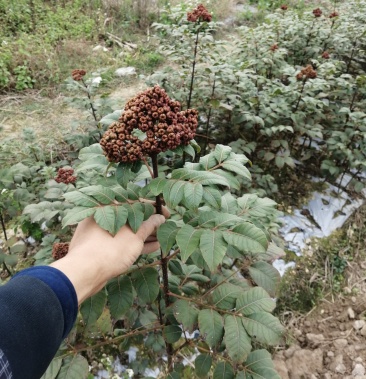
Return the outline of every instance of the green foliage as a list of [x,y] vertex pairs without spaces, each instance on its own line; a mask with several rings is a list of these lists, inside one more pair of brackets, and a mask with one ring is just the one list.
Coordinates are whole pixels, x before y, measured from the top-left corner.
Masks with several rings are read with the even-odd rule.
[[[80,309],[83,322],[83,333],[95,330],[95,324],[114,321],[123,322],[127,332],[132,333],[125,343],[138,343],[141,330],[146,330],[149,345],[157,355],[165,351],[163,343],[174,346],[177,352],[185,346],[181,333],[200,329],[199,341],[210,347],[212,352],[198,360],[198,374],[202,375],[213,366],[214,377],[226,377],[240,371],[235,364],[247,360],[253,346],[277,344],[284,330],[278,320],[270,314],[275,306],[269,295],[275,296],[279,275],[268,262],[282,254],[280,247],[274,250],[271,233],[276,234],[278,227],[276,205],[272,200],[252,194],[238,196],[231,193],[237,186],[239,176],[250,180],[250,174],[244,165],[249,160],[242,154],[235,154],[229,146],[219,145],[208,154],[200,157],[199,162],[188,162],[181,168],[169,167],[166,158],[180,161],[183,149],[161,155],[159,169],[161,177],[152,180],[146,165],[112,164],[106,160],[98,143],[81,149],[78,163],[75,168],[78,179],[75,186],[49,181],[41,201],[27,206],[24,212],[32,222],[54,221],[61,228],[57,221],[62,217],[62,228],[72,225],[92,215],[99,225],[113,235],[126,223],[135,231],[154,211],[152,203],[161,195],[173,216],[158,229],[157,236],[161,246],[161,254],[142,256],[126,274],[114,279],[99,293],[84,302]],[[37,262],[46,262],[50,257],[50,246],[58,239],[54,236],[42,243],[44,247],[36,256]],[[163,264],[167,277],[160,278],[161,272],[154,266]],[[219,355],[225,350],[228,362],[220,362]],[[147,181],[144,187],[137,185],[142,178]],[[180,376],[176,370],[169,375]],[[188,347],[193,352],[194,343]],[[110,312],[104,311],[106,304]],[[162,321],[162,329],[157,327]],[[155,334],[149,334],[152,328]]]
[[[206,138],[217,143],[231,143],[235,151],[247,154],[256,165],[251,169],[256,187],[261,187],[270,194],[278,190],[272,178],[277,181],[293,172],[302,173],[311,169],[313,173],[333,181],[340,175],[351,174],[351,184],[357,192],[363,188],[364,182],[360,174],[364,170],[365,154],[365,73],[366,65],[363,55],[365,44],[365,27],[361,17],[366,9],[366,1],[353,1],[338,9],[339,17],[328,18],[331,12],[323,8],[323,17],[314,17],[313,12],[295,13],[290,6],[287,11],[279,9],[267,16],[264,24],[252,28],[245,26],[238,28],[239,35],[228,41],[215,40],[213,32],[219,25],[213,24],[208,28],[195,29],[195,24],[185,22],[183,7],[171,9],[169,24],[155,24],[156,31],[167,35],[167,43],[161,46],[161,52],[175,63],[174,70],[169,67],[147,78],[149,83],[159,83],[185,105],[191,96],[191,105],[200,110],[199,142],[205,151],[208,145]],[[317,77],[303,81],[296,78],[301,68],[310,64],[317,71]],[[190,97],[192,73],[188,63],[195,61],[194,88]],[[248,192],[250,185],[246,177],[240,179],[239,188]],[[199,39],[199,49],[197,55],[193,54],[197,34]]]

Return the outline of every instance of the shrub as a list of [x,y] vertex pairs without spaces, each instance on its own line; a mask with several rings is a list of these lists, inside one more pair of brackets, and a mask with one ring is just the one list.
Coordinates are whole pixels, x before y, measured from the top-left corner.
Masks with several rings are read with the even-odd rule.
[[[312,172],[333,181],[340,175],[351,174],[353,187],[358,191],[364,186],[360,173],[364,170],[365,154],[364,138],[365,102],[365,64],[363,53],[365,43],[362,16],[366,8],[366,1],[354,1],[334,12],[306,12],[302,15],[292,12],[290,8],[278,10],[267,18],[265,23],[254,28],[242,27],[238,29],[239,36],[225,42],[214,40],[217,24],[211,24],[207,27],[200,26],[199,34],[195,25],[185,21],[182,8],[174,8],[171,13],[171,22],[166,24],[156,24],[155,29],[167,36],[167,43],[160,50],[175,63],[174,69],[168,68],[153,75],[148,79],[148,83],[157,82],[172,92],[173,96],[185,104],[190,103],[198,109],[202,115],[198,131],[198,139],[204,151],[210,142],[228,143],[239,138],[249,146],[251,160],[266,172],[271,166],[272,174],[277,178],[290,170]],[[312,75],[300,74],[307,67],[313,71]],[[194,70],[189,69],[189,62],[193,62]],[[192,92],[191,85],[193,76],[195,84]],[[198,50],[194,47],[199,36]]]

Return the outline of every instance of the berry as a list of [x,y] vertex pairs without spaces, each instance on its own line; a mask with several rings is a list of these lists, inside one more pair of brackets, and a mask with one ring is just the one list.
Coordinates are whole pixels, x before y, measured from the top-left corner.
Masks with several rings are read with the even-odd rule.
[[212,16],[205,7],[201,4],[191,12],[188,12],[187,15],[187,21],[195,23],[196,22],[203,22],[201,21],[207,22],[211,22],[212,20]]
[[297,80],[301,80],[314,79],[317,77],[317,73],[313,68],[311,65],[308,65],[300,71],[301,72],[296,75]]
[[[133,162],[142,159],[143,156],[161,152],[171,149],[175,149],[180,145],[188,145],[190,140],[194,138],[198,122],[198,112],[194,109],[181,111],[181,107],[179,102],[171,100],[163,89],[156,85],[137,95],[127,102],[123,113],[117,122],[112,123],[100,141],[100,143],[108,160],[112,162]],[[137,129],[146,133],[146,137],[142,139],[135,137],[133,132]]]
[[68,252],[69,248],[69,243],[55,243],[53,246],[52,253],[52,257],[56,260],[58,260],[66,256]]
[[322,13],[322,10],[319,8],[317,8],[313,10],[313,13],[315,17],[321,17]]
[[55,181],[58,183],[64,183],[66,184],[75,183],[77,179],[76,176],[73,176],[74,172],[75,171],[71,168],[60,168],[58,171],[56,178],[55,176]]
[[72,72],[72,76],[73,80],[77,81],[81,81],[86,74],[86,71],[82,69],[74,69]]

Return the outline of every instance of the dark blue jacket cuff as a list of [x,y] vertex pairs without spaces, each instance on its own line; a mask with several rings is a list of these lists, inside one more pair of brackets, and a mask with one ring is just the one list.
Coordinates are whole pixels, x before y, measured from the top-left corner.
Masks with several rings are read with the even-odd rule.
[[64,330],[62,338],[64,338],[68,335],[72,328],[76,318],[78,310],[78,304],[76,292],[72,284],[65,274],[64,274],[59,270],[53,267],[47,266],[36,266],[21,271],[15,275],[12,279],[22,276],[34,277],[42,281],[50,287],[56,295],[62,307],[64,319]]

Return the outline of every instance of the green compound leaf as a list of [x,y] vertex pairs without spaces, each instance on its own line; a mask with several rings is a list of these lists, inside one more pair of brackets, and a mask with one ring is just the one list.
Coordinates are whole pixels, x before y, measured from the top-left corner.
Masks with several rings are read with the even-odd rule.
[[276,371],[273,364],[270,353],[266,350],[262,349],[263,350],[257,350],[250,353],[245,363],[245,368],[244,372],[251,378],[256,379],[281,379],[280,375]]
[[236,300],[238,296],[243,290],[242,288],[229,283],[224,283],[219,286],[213,291],[212,298],[214,304],[216,308],[227,310],[234,309],[235,307]]
[[88,207],[98,207],[99,205],[98,201],[91,197],[79,191],[71,191],[73,192],[68,192],[63,195],[64,198],[71,203],[77,205],[77,206]]
[[114,234],[115,234],[126,224],[128,216],[128,212],[126,208],[121,206],[114,206],[115,216]]
[[234,362],[241,362],[245,360],[251,350],[251,340],[246,331],[242,323],[241,317],[226,315],[225,318],[225,325],[224,323],[225,332],[224,341],[229,355]]
[[210,355],[206,354],[200,354],[195,360],[195,371],[196,375],[200,378],[205,378],[208,374],[210,370],[212,363],[212,358]]
[[261,253],[266,252],[268,245],[267,237],[263,231],[257,227],[250,223],[246,222],[235,227],[231,230],[223,232],[223,236],[227,243],[232,245],[240,251],[244,252],[257,253]]
[[57,376],[57,379],[76,379],[87,378],[89,371],[89,365],[87,360],[83,356],[79,355],[74,355],[76,356],[65,358],[62,363],[62,366]]
[[96,208],[76,207],[73,208],[67,211],[66,215],[63,217],[62,224],[63,227],[76,224],[80,222],[86,218],[94,214]]
[[191,209],[197,209],[200,204],[202,200],[203,194],[203,187],[201,183],[196,183],[186,182],[186,184],[184,188],[184,201],[187,207]]
[[223,324],[223,320],[219,313],[211,309],[204,309],[199,312],[198,318],[199,328],[201,333],[208,345],[212,348],[214,347],[222,340],[224,332]]
[[182,261],[185,262],[190,256],[199,246],[200,239],[202,232],[201,230],[198,230],[187,224],[179,230],[176,236],[176,240],[177,244],[180,248]]
[[142,206],[140,203],[135,203],[131,205],[129,204],[124,204],[123,207],[127,208],[128,214],[128,221],[129,225],[135,234],[140,227],[144,219],[144,214]]
[[128,194],[127,190],[122,187],[118,185],[110,188],[114,193],[115,199],[119,202],[124,203],[128,202],[129,198],[128,199]]
[[142,326],[147,327],[151,326],[153,324],[157,321],[157,315],[153,312],[145,308],[140,310],[139,320]]
[[227,248],[227,244],[224,239],[222,231],[216,230],[217,231],[209,230],[203,230],[200,240],[200,249],[203,257],[208,266],[211,271],[215,271],[220,264],[221,264],[226,252]]
[[254,194],[246,194],[237,199],[239,207],[240,207],[242,215],[247,215],[255,217],[265,217],[269,214],[274,212],[276,206],[276,202],[268,198],[260,198]]
[[164,189],[168,182],[168,180],[164,178],[156,178],[152,180],[151,181],[148,185],[149,188],[151,192],[154,196],[156,196],[162,193]]
[[240,293],[236,300],[236,311],[246,315],[263,311],[266,312],[272,312],[276,305],[275,303],[269,295],[262,287],[256,287]]
[[213,379],[234,379],[234,372],[233,368],[230,363],[226,362],[219,362],[216,366],[213,375]]
[[102,228],[106,230],[113,235],[116,233],[115,228],[116,223],[116,219],[115,206],[103,206],[105,207],[101,207],[97,208],[94,214],[94,218],[97,224]]
[[182,336],[182,332],[181,328],[177,325],[167,325],[169,326],[165,326],[163,330],[163,335],[165,339],[168,343],[174,343],[178,341],[181,337]]
[[248,169],[241,163],[237,161],[233,160],[228,160],[224,162],[221,165],[224,169],[235,173],[238,175],[243,177],[251,181],[251,175]]
[[198,310],[192,306],[191,306],[189,302],[185,300],[179,300],[174,303],[173,308],[174,315],[178,322],[182,324],[184,328],[190,332],[193,332],[196,326],[198,319]]
[[149,268],[143,269],[136,271],[132,274],[132,279],[133,285],[135,289],[140,300],[146,303],[151,303],[157,298],[159,291],[158,272],[154,268],[150,267]]
[[231,147],[225,145],[217,144],[214,151],[214,155],[218,163],[222,163],[221,162],[226,160],[229,157],[232,150]]
[[126,313],[133,304],[133,290],[131,280],[128,276],[120,276],[113,279],[107,284],[107,288],[109,307],[112,318],[118,319]]
[[120,162],[117,167],[116,172],[116,179],[118,183],[119,184],[123,187],[126,188],[130,180],[134,177],[134,173],[131,171],[133,164],[134,163],[128,163]]
[[91,196],[95,199],[101,204],[108,205],[112,203],[115,199],[115,194],[112,189],[98,185],[94,185],[96,186],[91,186],[80,189],[80,192],[85,193],[83,194]]
[[209,204],[211,206],[217,209],[220,209],[221,207],[221,195],[220,191],[214,188],[208,187],[203,187],[203,200]]
[[62,359],[60,358],[54,358],[51,362],[46,371],[40,379],[55,379],[59,372],[62,365]]
[[250,275],[256,284],[264,288],[271,296],[275,297],[281,280],[281,277],[278,271],[270,264],[265,262],[260,261],[255,263],[249,267],[249,271]]
[[[185,187],[187,183],[183,181],[174,181],[174,182],[171,186],[169,182],[168,185],[164,187],[164,189],[163,193],[164,199],[169,207],[174,208],[182,201],[185,191]],[[168,190],[167,194],[166,190]]]
[[264,344],[273,345],[279,343],[280,340],[284,332],[284,328],[281,324],[278,319],[269,313],[265,312],[257,312],[259,313],[254,313],[242,318],[243,324],[246,330],[251,337],[257,341]]
[[81,314],[86,327],[91,326],[98,320],[102,313],[106,303],[106,294],[104,290],[103,290],[84,301],[80,308]]
[[159,227],[157,233],[157,237],[164,255],[165,256],[169,253],[171,249],[174,245],[176,240],[176,236],[178,232],[178,230],[177,226],[174,222],[170,221],[167,221]]
[[225,178],[216,174],[215,172],[200,171],[184,168],[173,170],[172,175],[172,179],[176,179],[187,180],[200,183],[203,185],[207,185],[216,184],[225,186],[229,187],[229,184]]

